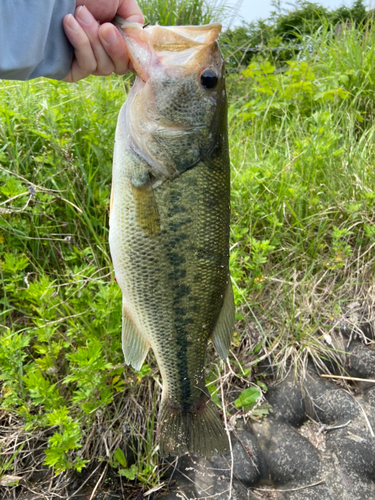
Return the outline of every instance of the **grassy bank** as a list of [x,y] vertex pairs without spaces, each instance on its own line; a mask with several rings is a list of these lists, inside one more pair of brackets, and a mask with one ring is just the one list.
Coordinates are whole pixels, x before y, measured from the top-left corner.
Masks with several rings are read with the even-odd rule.
[[[1,310],[0,343],[1,423],[3,431],[0,475],[21,472],[43,462],[58,472],[68,469],[81,470],[92,458],[106,460],[122,477],[152,487],[159,479],[157,451],[154,436],[154,419],[160,393],[160,377],[151,353],[140,373],[124,366],[120,340],[121,320],[121,293],[114,280],[108,246],[108,213],[113,141],[118,111],[125,99],[133,78],[91,78],[76,85],[40,80],[27,83],[0,82],[0,240]],[[319,365],[324,358],[336,356],[331,341],[337,327],[345,324],[358,330],[362,322],[372,321],[375,234],[374,215],[375,188],[374,153],[375,31],[371,28],[347,27],[338,37],[333,26],[323,25],[319,31],[299,36],[298,43],[302,48],[288,61],[280,61],[271,51],[256,53],[247,67],[238,68],[228,76],[229,128],[232,168],[231,268],[238,320],[229,367],[219,363],[213,352],[207,377],[216,402],[220,405],[221,388],[226,400],[229,389],[255,387],[266,389],[259,359],[266,359],[281,372],[291,366],[302,370],[310,356]],[[138,452],[134,464],[124,455],[126,444]]]
[[[371,292],[373,266],[374,224],[374,88],[373,84],[374,66],[373,31],[346,30],[338,38],[333,30],[323,28],[321,33],[301,40],[305,48],[297,57],[279,66],[262,58],[255,59],[240,76],[234,75],[232,92],[238,96],[231,108],[233,179],[232,274],[237,285],[237,301],[247,304],[247,311],[258,311],[264,319],[262,323],[279,332],[278,339],[283,346],[276,356],[278,360],[289,358],[293,351],[296,358],[308,353],[327,353],[328,344],[324,343],[335,326],[351,317],[355,324],[361,319],[352,310],[351,301],[360,302],[364,310],[371,306],[373,298]],[[269,335],[265,332],[265,340],[269,343]]]

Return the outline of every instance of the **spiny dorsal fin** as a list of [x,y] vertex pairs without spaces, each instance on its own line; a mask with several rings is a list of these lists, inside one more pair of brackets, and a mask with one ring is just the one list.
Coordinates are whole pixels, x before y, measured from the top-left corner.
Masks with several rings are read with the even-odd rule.
[[224,360],[227,358],[233,335],[235,322],[235,310],[232,286],[229,275],[227,289],[225,293],[223,305],[216,325],[212,336],[212,340],[217,351],[220,357]]
[[126,365],[132,365],[135,370],[140,370],[148,352],[150,346],[138,331],[133,323],[128,316],[123,305],[122,326],[122,346]]

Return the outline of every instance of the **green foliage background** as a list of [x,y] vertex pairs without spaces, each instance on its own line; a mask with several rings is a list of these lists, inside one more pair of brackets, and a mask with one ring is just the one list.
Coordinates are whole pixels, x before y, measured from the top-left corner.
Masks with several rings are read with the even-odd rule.
[[[232,165],[231,267],[239,322],[234,344],[238,357],[232,359],[234,370],[252,380],[254,360],[264,352],[273,352],[276,362],[334,355],[322,338],[344,314],[346,305],[362,292],[370,301],[374,267],[372,255],[375,242],[374,206],[375,196],[374,151],[375,31],[362,2],[356,1],[352,8],[343,8],[331,13],[313,3],[301,2],[297,10],[289,14],[275,13],[270,19],[223,34],[223,47],[228,60],[229,130]],[[50,429],[45,461],[57,473],[69,469],[80,471],[92,456],[80,451],[98,414],[105,414],[108,422],[113,422],[120,402],[129,399],[140,384],[159,377],[151,355],[139,374],[124,366],[121,345],[121,293],[114,279],[108,246],[108,213],[113,142],[118,111],[126,98],[133,77],[91,78],[73,85],[43,79],[25,83],[0,81],[0,357],[1,409],[19,416],[27,433]],[[110,462],[126,478],[152,484],[156,481],[153,415],[149,417],[151,424],[139,449],[140,461],[130,468],[118,447]],[[166,22],[187,22],[176,2],[174,10],[161,2],[157,18]],[[195,12],[186,4],[194,22],[211,20],[213,7],[202,2],[202,9]],[[244,342],[250,322],[255,322],[262,332],[254,349]],[[245,401],[252,404],[261,392],[257,387]],[[352,20],[337,34],[337,22]],[[155,415],[155,399],[145,410]],[[10,462],[1,462],[0,474],[6,472]],[[147,466],[143,466],[142,454],[148,457]],[[119,422],[113,428],[121,433]]]

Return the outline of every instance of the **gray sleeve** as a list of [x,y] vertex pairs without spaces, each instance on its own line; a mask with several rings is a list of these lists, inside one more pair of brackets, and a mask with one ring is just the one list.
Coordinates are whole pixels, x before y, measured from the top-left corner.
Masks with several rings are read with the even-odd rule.
[[0,0],[0,79],[25,80],[43,76],[59,80],[66,76],[70,68],[73,56],[73,48],[65,35],[62,22],[65,15],[69,13],[74,13],[76,0]]

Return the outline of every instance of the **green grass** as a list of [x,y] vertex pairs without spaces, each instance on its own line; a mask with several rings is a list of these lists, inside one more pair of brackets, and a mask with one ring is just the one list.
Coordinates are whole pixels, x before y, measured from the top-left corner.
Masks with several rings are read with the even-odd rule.
[[227,0],[154,0],[151,2],[148,0],[140,0],[139,5],[145,16],[145,21],[154,24],[158,24],[166,26],[171,25],[184,25],[207,24],[213,21],[220,21],[224,19],[226,14],[230,9],[225,5]]
[[[232,274],[236,284],[236,300],[248,305],[242,317],[247,320],[249,308],[262,320],[262,325],[276,328],[284,347],[275,355],[282,368],[293,351],[295,358],[305,358],[304,353],[325,354],[330,346],[321,341],[340,323],[348,320],[350,301],[368,304],[373,266],[375,177],[374,170],[374,82],[375,71],[374,32],[370,30],[363,35],[354,29],[345,31],[340,38],[335,37],[334,32],[327,30],[301,41],[307,49],[280,69],[265,60],[254,60],[241,76],[233,74],[231,92],[239,94],[230,108],[233,174]],[[271,348],[276,337],[266,336]]]
[[46,462],[57,471],[73,467],[79,471],[84,462],[78,456],[71,458],[72,450],[80,449],[80,441],[100,410],[104,411],[120,392],[131,386],[136,373],[125,378],[119,332],[121,309],[120,291],[113,279],[107,241],[108,227],[108,203],[113,139],[118,110],[124,100],[129,80],[91,80],[74,86],[48,81],[21,83],[2,82],[0,133],[2,139],[0,173],[1,183],[1,237],[2,319],[0,357],[3,386],[2,407],[14,410],[23,420],[27,429],[59,425],[60,430],[52,435]]
[[[120,340],[121,306],[120,290],[114,280],[108,246],[108,214],[113,141],[117,115],[131,84],[131,78],[91,78],[76,85],[39,80],[27,83],[0,82],[0,265],[1,285],[0,358],[1,408],[16,420],[3,444],[4,453],[13,449],[16,434],[18,446],[27,439],[37,441],[43,431],[46,454],[41,458],[57,472],[67,469],[80,470],[92,457],[106,460],[124,477],[151,487],[160,479],[153,431],[159,376],[151,354],[140,374],[124,366]],[[375,184],[374,161],[375,34],[371,28],[363,33],[349,28],[339,38],[328,28],[300,40],[305,49],[294,59],[282,66],[271,59],[253,58],[248,68],[228,75],[229,124],[232,170],[231,268],[239,320],[231,357],[232,372],[225,380],[233,380],[242,388],[255,381],[263,389],[258,360],[267,357],[281,370],[293,363],[298,371],[312,355],[316,363],[335,353],[330,340],[339,324],[360,326],[373,302],[375,225],[374,218]],[[21,471],[29,447],[17,451],[17,467],[8,458],[0,463],[0,475],[10,470]],[[133,468],[117,449],[125,448],[124,421],[138,460]],[[225,369],[212,362],[207,376],[216,402],[220,404],[215,385]],[[102,428],[109,429],[103,442],[96,437]]]

